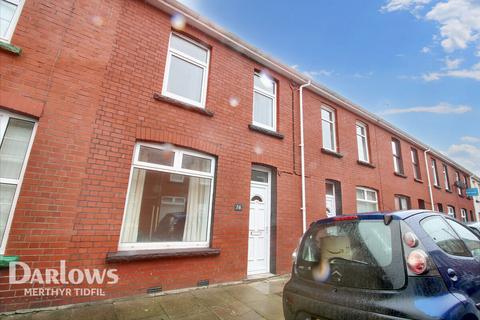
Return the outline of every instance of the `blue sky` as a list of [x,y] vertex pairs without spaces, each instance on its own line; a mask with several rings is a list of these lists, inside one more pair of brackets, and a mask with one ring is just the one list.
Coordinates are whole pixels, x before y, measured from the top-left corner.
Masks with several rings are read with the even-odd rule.
[[286,64],[292,66],[349,99],[375,113],[440,151],[444,152],[480,176],[480,0],[409,0],[329,1],[307,0],[297,1],[259,0],[182,0],[182,2],[205,17]]

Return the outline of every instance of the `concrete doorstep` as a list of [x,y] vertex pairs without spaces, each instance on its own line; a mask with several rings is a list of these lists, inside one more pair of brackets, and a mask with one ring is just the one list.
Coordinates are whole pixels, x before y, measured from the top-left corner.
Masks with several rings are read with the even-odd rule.
[[13,314],[0,316],[0,320],[80,320],[84,319],[93,320],[185,320],[195,319],[202,320],[238,320],[242,319],[249,320],[264,319],[271,320],[284,319],[282,308],[282,290],[289,276],[277,276],[266,279],[249,280],[239,284],[229,285],[222,285],[167,292],[160,295],[117,300],[108,302],[101,302],[79,305],[73,305],[68,307]]

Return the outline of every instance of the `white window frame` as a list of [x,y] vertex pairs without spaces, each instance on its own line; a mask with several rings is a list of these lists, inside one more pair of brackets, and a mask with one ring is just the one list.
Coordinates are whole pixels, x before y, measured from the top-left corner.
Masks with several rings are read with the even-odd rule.
[[436,164],[436,160],[432,158],[431,161],[431,167],[433,174],[434,182],[434,186],[440,187],[439,179],[438,174],[438,169]]
[[447,212],[448,216],[449,216],[455,219],[455,208],[453,206],[449,205],[447,205]]
[[[215,157],[206,154],[176,147],[172,148],[166,148],[159,144],[142,142],[136,142],[130,174],[128,187],[120,236],[118,249],[119,251],[140,250],[165,249],[192,248],[208,248],[210,245],[212,218],[213,214],[213,197],[215,185]],[[132,243],[122,243],[126,217],[127,217],[128,200],[130,195],[131,186],[134,169],[142,169],[160,172],[179,174],[202,178],[206,178],[211,180],[211,186],[209,200],[209,214],[207,226],[207,241],[197,242],[154,242]],[[140,161],[139,158],[140,148],[143,146],[163,150],[171,151],[175,152],[174,161],[172,166],[163,165]],[[210,172],[205,172],[186,169],[181,167],[182,163],[183,155],[190,155],[211,160]]]
[[24,6],[25,0],[0,0],[0,1],[5,2],[7,2],[16,5],[17,7],[15,11],[14,15],[7,31],[7,33],[5,37],[0,36],[0,41],[3,42],[10,43],[17,25],[20,16]]
[[[253,81],[254,85],[253,86],[254,90],[253,96],[252,119],[252,124],[259,127],[276,132],[277,128],[277,85],[276,81],[272,78],[267,78],[273,83],[273,94],[259,87],[255,86],[255,76],[263,77],[258,71],[254,73]],[[266,125],[259,122],[255,121],[255,115],[254,117],[255,109],[255,93],[262,95],[268,98],[272,99],[272,118],[273,116],[272,123],[274,125],[270,126]]]
[[[376,190],[364,187],[356,187],[356,191],[359,190],[363,190],[365,195],[365,197],[364,199],[360,199],[357,197],[357,193],[355,193],[356,198],[356,202],[357,212],[358,210],[358,202],[373,203],[376,205],[376,209],[374,210],[378,211],[379,210],[378,205],[378,193]],[[375,201],[367,199],[367,192],[374,192],[376,200]]]
[[[356,131],[357,140],[358,160],[369,163],[369,153],[368,136],[367,125],[362,122],[358,121],[356,123],[356,130],[358,126],[359,127],[363,128],[364,132],[364,135],[360,134]],[[358,138],[359,136],[363,143],[363,139],[364,140],[365,146],[365,159],[362,159],[360,152],[360,147],[361,147],[363,153],[363,146],[359,146],[358,145]]]
[[452,190],[451,189],[449,177],[448,172],[448,166],[446,164],[442,164],[443,169],[444,179],[445,189],[448,191]]
[[467,214],[468,214],[466,209],[462,208],[461,209],[461,216],[462,222],[466,223],[468,221],[467,218]]
[[392,154],[393,158],[394,170],[395,173],[403,175],[404,174],[403,157],[402,158],[401,144],[400,140],[396,138],[392,138],[391,142],[392,148]]
[[[181,34],[175,32],[171,32],[169,41],[164,77],[163,81],[162,94],[163,95],[182,102],[201,108],[205,108],[206,97],[208,84],[208,77],[210,58],[210,49],[203,45]],[[180,59],[199,67],[203,69],[203,74],[201,96],[200,102],[187,98],[168,91],[168,82],[170,74],[171,60],[172,55]],[[206,62],[201,61],[191,56],[171,47],[171,40],[173,36],[175,36],[187,41],[196,46],[207,51]]]
[[329,106],[323,105],[322,104],[321,111],[324,110],[332,114],[332,121],[323,119],[322,115],[320,113],[321,121],[321,125],[323,129],[324,122],[326,122],[332,125],[332,142],[333,148],[327,148],[324,143],[323,130],[322,131],[322,145],[324,149],[329,150],[335,152],[337,152],[337,148],[336,125],[336,119],[335,110]]
[[[403,195],[395,194],[397,195],[394,195],[395,202],[398,201],[399,206],[398,210],[409,210],[411,206],[411,201],[410,197]],[[402,201],[405,201],[406,207],[407,208],[401,208],[402,206]],[[395,204],[396,206],[396,203]]]
[[413,170],[414,178],[418,180],[422,179],[421,178],[421,173],[419,161],[418,150],[412,147],[411,150],[411,158]]
[[12,203],[8,217],[5,229],[3,238],[0,245],[0,255],[4,254],[5,252],[9,236],[15,210],[18,199],[22,185],[25,172],[33,143],[35,136],[38,124],[38,122],[34,119],[13,113],[2,110],[0,110],[0,146],[4,136],[8,123],[9,119],[12,118],[29,121],[34,123],[33,129],[22,166],[19,178],[17,179],[12,179],[0,178],[0,183],[11,184],[16,185],[16,188]]

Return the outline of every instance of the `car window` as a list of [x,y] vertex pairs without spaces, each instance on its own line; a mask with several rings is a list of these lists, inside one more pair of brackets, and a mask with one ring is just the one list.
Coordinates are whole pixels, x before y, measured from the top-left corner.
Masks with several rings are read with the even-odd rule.
[[472,256],[477,257],[475,256],[480,256],[480,239],[473,233],[468,229],[459,223],[450,219],[447,219],[448,224],[453,228],[456,233],[463,241],[471,253]]
[[442,217],[436,216],[432,216],[434,217],[429,217],[422,220],[421,225],[424,230],[428,235],[441,249],[447,253],[458,256],[471,256],[471,253],[467,249],[462,241],[453,230]]
[[401,252],[400,237],[398,222],[393,222],[387,226],[382,220],[357,220],[353,221],[337,221],[313,226],[306,234],[300,248],[295,272],[302,278],[320,283],[325,283],[338,286],[371,289],[400,289],[405,283],[404,263]]

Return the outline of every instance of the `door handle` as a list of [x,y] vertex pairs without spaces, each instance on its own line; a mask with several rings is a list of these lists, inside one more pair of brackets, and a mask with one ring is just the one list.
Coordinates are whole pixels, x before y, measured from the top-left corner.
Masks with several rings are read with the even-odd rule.
[[458,277],[454,269],[449,268],[448,270],[447,268],[447,274],[452,281],[455,282],[458,280]]

